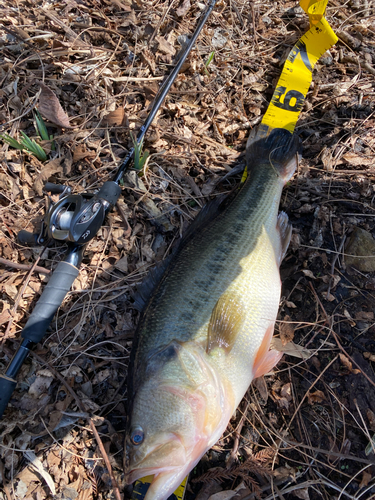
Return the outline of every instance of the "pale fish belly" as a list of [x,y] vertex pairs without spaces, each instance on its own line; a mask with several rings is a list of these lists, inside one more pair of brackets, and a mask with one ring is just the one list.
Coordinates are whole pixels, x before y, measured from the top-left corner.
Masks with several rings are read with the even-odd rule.
[[235,295],[243,316],[243,322],[232,348],[229,354],[216,355],[211,361],[224,379],[229,383],[235,396],[235,407],[237,407],[253,379],[254,373],[254,362],[258,351],[266,335],[273,331],[274,323],[276,319],[279,305],[281,285],[279,272],[278,255],[280,251],[280,238],[275,224],[274,232],[263,229],[256,246],[252,253],[240,260],[243,271],[228,288],[227,293]]

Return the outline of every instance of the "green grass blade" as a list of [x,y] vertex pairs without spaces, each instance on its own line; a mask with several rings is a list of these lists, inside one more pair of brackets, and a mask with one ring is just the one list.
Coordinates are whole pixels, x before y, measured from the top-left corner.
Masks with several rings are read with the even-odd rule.
[[4,141],[4,142],[8,144],[14,148],[21,150],[25,149],[24,148],[21,143],[18,142],[18,141],[7,134],[0,134],[0,136]]
[[143,145],[143,138],[139,145],[137,141],[131,134],[131,136],[134,148],[134,168],[139,171],[141,171],[149,155],[149,151],[146,150],[142,157],[141,153]]
[[150,153],[146,150],[141,158],[140,157],[139,164],[139,170],[142,170]]
[[20,131],[20,132],[22,136],[21,144],[24,148],[25,149],[36,156],[40,161],[45,161],[47,160],[47,156],[43,148],[32,139],[31,139],[22,131]]
[[209,56],[205,64],[206,69],[212,61],[214,57],[215,51],[212,51],[209,55]]
[[50,138],[44,121],[42,117],[38,111],[35,111],[35,119],[37,128],[37,132],[43,141],[44,140],[50,140]]

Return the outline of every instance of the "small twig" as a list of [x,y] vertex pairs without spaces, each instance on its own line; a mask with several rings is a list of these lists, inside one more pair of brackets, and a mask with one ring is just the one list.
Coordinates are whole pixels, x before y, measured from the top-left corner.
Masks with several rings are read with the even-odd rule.
[[32,271],[38,272],[45,275],[49,275],[51,274],[51,270],[49,270],[43,267],[34,265],[32,266],[28,266],[30,265],[16,263],[9,260],[8,259],[0,258],[0,264],[16,269],[29,271],[34,270]]
[[258,38],[258,34],[256,30],[256,26],[255,13],[254,1],[252,1],[251,4],[252,16],[253,34],[254,38],[257,48],[258,51],[259,49]]
[[341,241],[338,251],[334,255],[332,262],[331,269],[331,276],[327,292],[327,297],[329,297],[331,289],[331,287],[334,281],[334,273],[335,265],[339,257],[340,253],[341,253],[346,239],[346,235],[344,234]]
[[354,455],[350,455],[332,451],[303,444],[289,440],[284,439],[285,443],[293,448],[298,447],[304,448],[324,455],[329,455],[334,457],[338,457],[341,460],[349,460],[365,464],[369,464],[371,465],[374,463],[373,460],[368,460],[356,457]]
[[289,422],[288,429],[290,429],[291,424],[298,413],[303,403],[312,389],[322,377],[329,367],[337,360],[338,356],[337,354],[328,364],[322,371],[316,379],[310,386],[308,391],[305,394],[301,400],[292,417]]
[[125,227],[124,228],[124,233],[123,237],[125,238],[129,238],[131,234],[131,228],[129,224],[126,216],[119,202],[116,203],[116,208],[123,221]]
[[[273,478],[271,478],[271,483],[272,489],[274,488],[277,494],[281,500],[285,500],[285,498],[276,484],[273,483]],[[274,491],[273,494],[274,496]]]
[[[360,366],[347,352],[342,346],[335,331],[334,330],[332,324],[332,318],[329,317],[322,304],[311,282],[310,281],[310,286],[314,294],[316,299],[320,306],[328,323],[330,327],[330,331],[332,334],[339,348],[348,359],[359,369],[361,373],[368,381],[372,385],[375,387],[375,383],[363,370]],[[321,374],[319,377],[320,378]]]
[[234,432],[234,440],[233,447],[230,453],[227,463],[227,468],[230,468],[237,458],[237,453],[238,451],[241,434],[242,429],[245,422],[246,417],[248,409],[249,409],[250,403],[248,402],[244,412],[243,413],[238,425]]

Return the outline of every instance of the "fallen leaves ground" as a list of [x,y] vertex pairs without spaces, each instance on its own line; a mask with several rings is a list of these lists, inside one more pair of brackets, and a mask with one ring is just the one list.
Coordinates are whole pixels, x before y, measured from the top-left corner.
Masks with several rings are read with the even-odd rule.
[[[161,260],[208,200],[232,188],[240,179],[231,170],[242,163],[247,135],[264,113],[291,45],[308,29],[308,20],[295,1],[233,0],[219,2],[148,134],[144,145],[150,153],[143,178],[132,172],[123,180],[121,201],[87,249],[81,271],[44,340],[21,370],[17,391],[0,425],[0,498],[39,499],[53,498],[86,500],[114,497],[109,472],[87,419],[78,406],[75,395],[92,415],[122,494],[127,498],[131,490],[123,485],[122,458],[126,392],[125,379],[132,337],[138,316],[133,306],[133,290],[154,263]],[[304,154],[299,170],[281,200],[294,226],[291,246],[282,267],[283,293],[278,325],[282,345],[291,339],[300,346],[301,358],[288,350],[274,374],[253,384],[224,436],[192,474],[186,498],[207,499],[222,489],[220,498],[253,499],[255,490],[262,499],[369,499],[375,496],[374,440],[375,426],[375,277],[370,258],[350,261],[355,245],[369,255],[374,227],[375,2],[371,0],[330,0],[326,17],[340,38],[336,46],[319,61],[297,129],[303,140]],[[46,120],[50,139],[41,143],[50,158],[45,162],[2,143],[0,181],[1,298],[2,354],[0,365],[2,372],[19,344],[19,335],[49,275],[66,250],[60,245],[28,248],[17,243],[18,230],[38,231],[48,199],[42,187],[46,181],[68,184],[75,193],[96,189],[111,176],[132,143],[131,138],[143,122],[160,83],[171,68],[186,36],[192,32],[204,3],[174,0],[121,0],[48,2],[25,0],[15,2],[1,0],[0,120],[4,131],[17,138],[21,131],[35,138],[33,110],[38,108]],[[38,260],[37,267],[31,274],[26,270]],[[366,245],[357,231],[366,231]]]

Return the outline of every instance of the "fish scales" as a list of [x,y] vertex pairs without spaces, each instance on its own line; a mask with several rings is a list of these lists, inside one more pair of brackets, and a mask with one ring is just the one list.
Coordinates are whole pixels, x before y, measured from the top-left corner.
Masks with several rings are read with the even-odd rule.
[[[207,323],[214,305],[222,293],[242,270],[239,266],[233,266],[252,251],[255,242],[265,219],[270,227],[276,217],[279,203],[278,196],[279,187],[271,191],[264,188],[271,180],[275,181],[276,175],[273,169],[266,165],[264,169],[256,173],[256,177],[248,189],[244,188],[228,209],[214,221],[213,225],[200,232],[179,252],[179,259],[168,273],[158,292],[152,299],[148,307],[148,313],[139,332],[141,339],[137,362],[142,364],[153,346],[166,344],[178,337],[183,342],[198,334],[196,327]],[[253,275],[253,267],[250,262],[251,271]],[[252,224],[247,224],[250,219]]]
[[299,145],[298,139],[285,130],[275,129],[265,136],[264,131],[252,132],[247,145],[247,164],[250,176],[236,197],[209,223],[200,225],[182,243],[155,289],[145,309],[138,327],[132,353],[129,381],[129,411],[127,428],[125,473],[129,482],[148,474],[156,474],[145,500],[166,500],[200,458],[219,438],[253,378],[269,371],[282,356],[278,353],[268,350],[277,313],[280,293],[279,265],[290,239],[290,228],[286,214],[277,214],[283,186],[295,170]]

